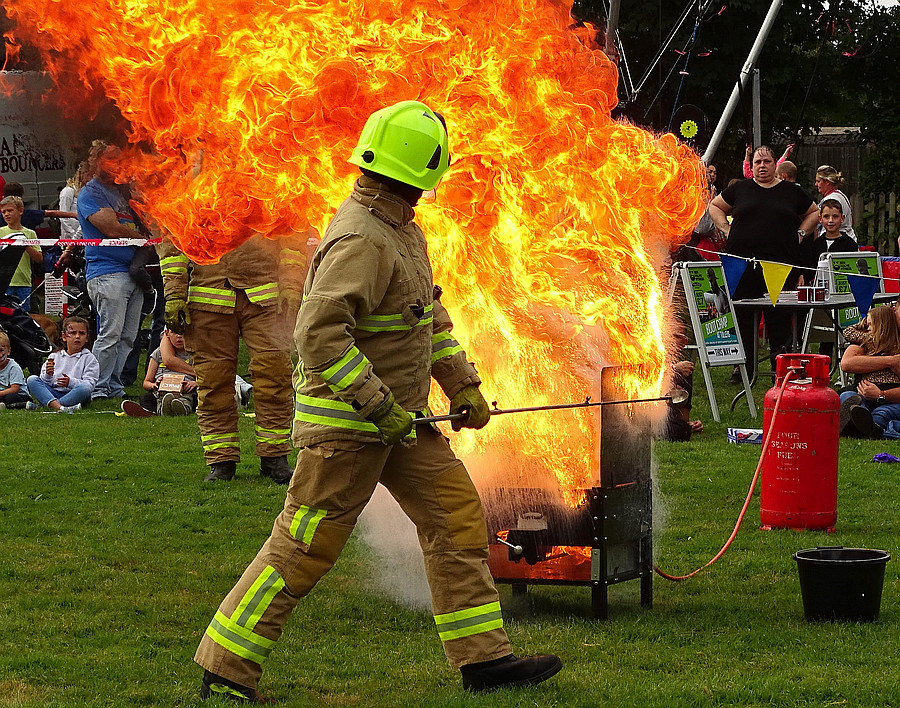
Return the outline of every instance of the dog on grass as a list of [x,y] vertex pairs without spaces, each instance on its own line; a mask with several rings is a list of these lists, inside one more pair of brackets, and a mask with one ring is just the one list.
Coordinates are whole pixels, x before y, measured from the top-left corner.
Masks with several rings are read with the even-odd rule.
[[59,323],[44,315],[38,314],[30,314],[31,317],[45,332],[52,345],[56,348],[62,348],[61,334]]

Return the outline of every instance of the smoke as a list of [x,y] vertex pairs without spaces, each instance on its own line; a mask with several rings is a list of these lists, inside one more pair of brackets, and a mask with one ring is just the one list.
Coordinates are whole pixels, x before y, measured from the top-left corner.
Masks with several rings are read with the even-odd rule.
[[658,546],[664,535],[669,517],[669,509],[666,498],[663,495],[660,490],[658,470],[659,466],[657,458],[654,452],[651,464],[652,504],[653,544],[653,550],[654,562],[658,553]]
[[429,588],[426,577],[422,553],[414,526],[387,490],[380,484],[360,517],[358,524],[362,541],[372,550],[371,578],[377,590],[383,595],[411,609],[420,610],[429,610],[431,605]]

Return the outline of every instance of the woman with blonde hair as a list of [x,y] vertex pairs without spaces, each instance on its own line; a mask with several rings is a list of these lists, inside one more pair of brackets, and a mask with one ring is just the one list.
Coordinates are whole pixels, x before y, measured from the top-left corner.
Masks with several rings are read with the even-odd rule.
[[[840,229],[841,233],[849,236],[856,241],[857,239],[853,226],[852,210],[848,198],[840,189],[844,184],[844,179],[841,173],[835,168],[829,165],[822,165],[816,170],[815,187],[822,196],[818,205],[820,209],[826,199],[833,199],[841,203],[844,222]],[[823,235],[824,227],[820,224],[817,228],[817,236]]]
[[871,309],[863,321],[844,330],[844,338],[849,344],[841,360],[841,370],[862,375],[855,389],[851,388],[841,392],[840,427],[841,436],[859,434],[870,439],[881,439],[891,421],[900,421],[900,378],[890,365],[900,359],[900,331],[895,303],[892,307],[878,307]]
[[[60,211],[77,212],[77,193],[86,181],[85,177],[88,168],[87,163],[83,161],[79,165],[73,177],[68,179],[65,187],[60,191],[59,202]],[[62,239],[81,239],[81,228],[77,218],[60,218],[61,234]]]

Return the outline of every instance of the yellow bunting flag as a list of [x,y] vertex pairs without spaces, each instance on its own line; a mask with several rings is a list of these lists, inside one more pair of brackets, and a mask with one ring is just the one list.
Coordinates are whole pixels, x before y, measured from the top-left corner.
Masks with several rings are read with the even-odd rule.
[[784,284],[793,267],[792,266],[773,262],[760,261],[762,268],[765,281],[772,304],[775,305],[782,290]]

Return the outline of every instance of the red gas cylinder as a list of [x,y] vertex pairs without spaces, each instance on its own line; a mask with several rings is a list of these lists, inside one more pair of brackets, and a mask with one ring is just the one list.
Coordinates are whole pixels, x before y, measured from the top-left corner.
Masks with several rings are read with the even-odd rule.
[[839,424],[839,395],[830,387],[829,356],[806,354],[783,354],[776,358],[776,385],[766,393],[764,400],[764,430],[769,431],[779,390],[786,376],[790,379],[784,391],[768,447],[765,451],[761,471],[760,515],[763,528],[824,529],[833,532],[837,513],[837,479]]

